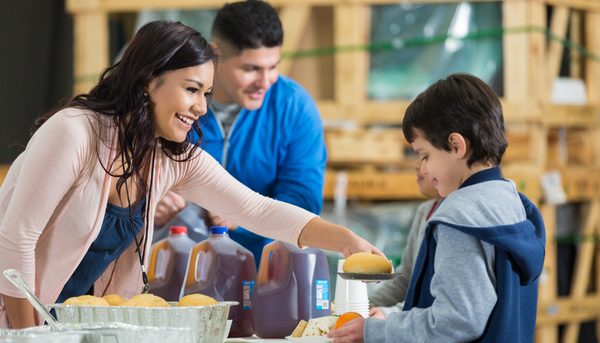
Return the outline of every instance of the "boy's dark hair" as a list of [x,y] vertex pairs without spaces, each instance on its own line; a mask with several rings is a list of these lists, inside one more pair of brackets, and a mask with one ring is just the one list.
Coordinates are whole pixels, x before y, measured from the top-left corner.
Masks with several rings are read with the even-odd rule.
[[438,81],[419,94],[407,109],[402,125],[403,132],[407,141],[412,143],[420,131],[435,148],[451,151],[451,147],[448,139],[451,133],[459,133],[470,142],[471,154],[467,162],[469,168],[476,162],[489,162],[498,167],[508,144],[505,135],[503,115],[501,104],[495,92],[479,78],[471,75],[458,73]]
[[266,2],[254,0],[243,1],[227,4],[220,9],[217,14],[213,24],[211,34],[215,39],[223,41],[229,44],[235,49],[238,54],[245,48],[257,49],[263,47],[272,47],[281,46],[283,42],[283,31],[281,23],[277,13],[273,7]]

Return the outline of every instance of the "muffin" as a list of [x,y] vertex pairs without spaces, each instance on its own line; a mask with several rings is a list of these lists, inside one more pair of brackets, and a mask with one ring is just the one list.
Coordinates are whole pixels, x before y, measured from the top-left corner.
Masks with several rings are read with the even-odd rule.
[[141,294],[135,296],[129,300],[122,303],[117,306],[132,307],[171,307],[165,300],[159,297],[152,294]]
[[110,306],[117,306],[127,301],[127,300],[120,296],[115,294],[110,294],[112,295],[107,295],[101,298],[104,299],[108,302]]
[[70,298],[63,302],[63,305],[81,305],[102,306],[110,306],[110,305],[105,299],[89,295],[82,295],[84,296],[74,297]]
[[345,261],[343,265],[343,271],[346,273],[366,273],[370,274],[375,273],[388,273],[388,274],[392,272],[392,266],[390,262],[381,256],[369,253],[359,252],[361,253],[356,253],[348,257]]
[[199,294],[192,294],[182,297],[178,304],[179,307],[192,306],[201,306],[216,305],[219,303],[213,298],[205,295]]

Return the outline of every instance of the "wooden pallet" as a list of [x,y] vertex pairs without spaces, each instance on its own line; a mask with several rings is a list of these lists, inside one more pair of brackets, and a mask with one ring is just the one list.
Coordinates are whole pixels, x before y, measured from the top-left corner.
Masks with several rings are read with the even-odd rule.
[[568,166],[586,167],[592,169],[600,169],[600,131],[597,125],[591,125],[587,127],[571,127],[553,128],[548,131],[547,162],[547,168],[560,168]]
[[[405,139],[401,129],[387,128],[366,129],[361,127],[354,129],[325,129],[325,138],[328,151],[328,165],[333,167],[348,166],[355,166],[360,163],[381,166],[392,166],[408,168],[413,164],[416,157],[411,146]],[[509,145],[503,157],[503,165],[516,163],[521,164],[525,163],[540,164],[545,159],[543,153],[545,145],[545,130],[540,123],[522,122],[524,123],[506,123],[506,135]],[[579,146],[574,146],[580,154],[576,155],[583,157],[587,151],[582,151]]]
[[[324,190],[324,198],[329,200],[334,198],[336,187],[338,183],[338,174],[344,172],[347,176],[347,188],[344,190],[348,198],[364,200],[399,200],[426,199],[419,192],[416,180],[415,171],[409,169],[391,172],[384,172],[373,169],[365,171],[343,171],[331,169],[327,169]],[[535,203],[539,203],[542,198],[542,193],[539,181],[541,176],[530,173],[524,174],[515,173],[509,170],[503,173],[503,177],[513,180],[517,186],[517,190],[523,193]]]

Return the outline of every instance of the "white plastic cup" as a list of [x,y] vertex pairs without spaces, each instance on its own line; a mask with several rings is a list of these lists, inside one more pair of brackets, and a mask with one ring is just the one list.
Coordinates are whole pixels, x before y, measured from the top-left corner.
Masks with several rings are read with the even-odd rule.
[[[339,300],[339,302],[364,302],[368,303],[368,297],[367,286],[364,282],[360,281],[352,280],[344,280],[338,275],[336,279],[336,291],[335,298],[336,304]],[[338,260],[338,272],[343,272],[342,266],[345,260]]]

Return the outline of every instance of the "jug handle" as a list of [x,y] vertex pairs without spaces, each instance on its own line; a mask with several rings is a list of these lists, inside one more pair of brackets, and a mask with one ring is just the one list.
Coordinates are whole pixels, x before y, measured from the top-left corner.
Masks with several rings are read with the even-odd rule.
[[268,261],[267,274],[267,278],[269,283],[273,282],[273,281],[275,277],[275,272],[272,270],[276,267],[274,267],[274,261],[278,259],[278,251],[276,250],[272,250],[269,254]]
[[[274,277],[274,273],[270,272],[272,264],[271,259],[271,255],[274,251],[275,255],[277,253],[275,250],[277,244],[275,240],[274,242],[267,244],[263,249],[261,257],[261,263],[260,262],[257,278],[257,286],[266,284],[272,282]],[[266,261],[265,265],[262,261]]]
[[167,241],[160,241],[152,245],[152,247],[149,266],[147,277],[148,278],[148,282],[150,283],[156,280],[156,274],[155,274],[158,251],[165,248]]
[[201,244],[197,244],[192,247],[188,260],[187,273],[186,271],[187,277],[184,281],[184,287],[190,287],[196,283],[196,275],[198,254],[202,249]]

